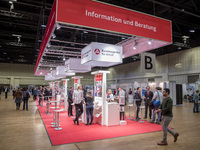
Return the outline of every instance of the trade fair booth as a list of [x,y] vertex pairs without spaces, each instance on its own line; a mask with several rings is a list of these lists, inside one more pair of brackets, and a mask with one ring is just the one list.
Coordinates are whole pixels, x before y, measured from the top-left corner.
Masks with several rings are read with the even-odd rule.
[[[39,52],[37,61],[35,66],[34,75],[45,76],[45,80],[54,81],[52,88],[58,90],[56,100],[59,101],[62,94],[63,96],[64,94],[65,110],[67,110],[67,85],[68,79],[63,79],[63,90],[60,90],[58,79],[64,78],[67,76],[73,76],[74,82],[74,90],[77,90],[77,86],[81,83],[80,80],[84,76],[74,76],[77,72],[80,73],[90,72],[92,67],[109,67],[123,63],[123,58],[125,58],[154,49],[168,45],[172,43],[171,28],[171,21],[130,10],[90,0],[55,0],[52,9],[41,46]],[[129,134],[134,132],[124,128],[127,126],[129,128],[138,123],[128,121],[126,126],[118,126],[124,124],[120,122],[120,106],[119,102],[108,102],[106,93],[107,87],[107,75],[111,72],[99,70],[91,72],[91,75],[94,75],[94,125],[98,134],[100,134],[103,129],[110,135],[105,138],[113,137],[117,137],[112,133],[116,132],[106,126],[113,126],[120,134],[117,136],[131,135]],[[74,29],[78,32],[88,32],[118,37],[119,39],[117,43],[107,43],[106,40],[100,40],[98,41],[94,39],[89,43],[77,42],[76,39],[68,41],[59,40],[59,38],[55,39],[55,37],[62,33],[61,30],[69,31]],[[64,128],[59,134],[65,135],[70,133],[74,140],[77,137],[72,135],[79,129],[73,126],[73,128],[68,129]],[[74,125],[72,119],[65,114],[62,118],[62,124],[66,123],[66,126],[70,126]],[[86,114],[85,111],[82,115],[82,122],[86,123]],[[46,65],[45,59],[52,59],[52,63]],[[93,139],[103,139],[105,134],[103,134],[98,138],[94,137]],[[85,139],[84,134],[83,137],[79,137],[78,141],[84,141]],[[149,131],[154,131],[154,127],[151,127]],[[84,128],[87,132],[91,132],[88,129]],[[137,131],[137,124],[134,129]],[[141,133],[144,131],[136,132],[133,133]],[[142,89],[146,85],[141,85]],[[49,116],[42,115],[44,118]],[[48,132],[52,129],[47,128]],[[119,130],[123,127],[123,130]],[[105,130],[104,126],[107,127]],[[83,134],[79,132],[78,134]]]

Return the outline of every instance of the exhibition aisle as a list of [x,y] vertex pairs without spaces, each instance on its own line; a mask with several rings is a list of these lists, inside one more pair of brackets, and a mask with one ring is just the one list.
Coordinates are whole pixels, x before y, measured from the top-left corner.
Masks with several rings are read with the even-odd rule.
[[52,110],[50,110],[51,114],[50,115],[46,115],[45,110],[46,112],[46,107],[41,107],[38,105],[38,101],[36,101],[37,106],[44,124],[52,145],[56,145],[81,142],[96,140],[111,138],[126,136],[130,135],[148,133],[150,132],[161,131],[162,129],[161,125],[156,124],[152,124],[146,121],[144,122],[146,123],[141,123],[129,120],[125,120],[127,121],[127,125],[121,126],[113,126],[109,127],[105,126],[102,126],[98,124],[94,124],[87,127],[84,123],[80,123],[80,126],[74,125],[72,117],[68,117],[66,112],[61,112],[60,115],[60,123],[62,130],[58,131],[55,131],[51,126],[51,122],[53,122],[53,115]]

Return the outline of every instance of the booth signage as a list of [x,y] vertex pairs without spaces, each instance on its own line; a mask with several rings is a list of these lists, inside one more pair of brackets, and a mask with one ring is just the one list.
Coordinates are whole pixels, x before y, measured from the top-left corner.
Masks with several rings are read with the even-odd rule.
[[102,75],[95,75],[95,81],[102,81]]
[[133,35],[150,38],[168,42],[171,44],[172,40],[171,21],[163,19],[150,15],[127,9],[107,4],[95,1],[89,0],[57,0],[57,22],[73,25],[76,25],[88,27],[95,28],[102,30],[112,31],[125,34]]
[[63,84],[64,86],[66,81],[64,79]]
[[[107,62],[118,63],[122,63],[122,46],[120,46],[108,44],[93,42],[92,43],[84,48],[81,53],[82,57],[81,60],[81,64],[91,65],[98,66],[106,66]],[[105,64],[102,63],[104,62]]]
[[141,72],[146,73],[156,73],[156,65],[155,60],[156,62],[156,58],[155,54],[149,53],[142,53],[141,56]]
[[78,79],[74,79],[74,83],[78,83]]

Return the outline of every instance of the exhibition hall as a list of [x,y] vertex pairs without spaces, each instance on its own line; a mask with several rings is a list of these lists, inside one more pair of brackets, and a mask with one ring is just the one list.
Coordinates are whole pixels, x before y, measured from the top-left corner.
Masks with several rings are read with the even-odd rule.
[[196,0],[163,1],[159,0],[117,0],[24,0],[5,0],[0,2],[0,71],[0,111],[1,115],[0,119],[1,125],[0,149],[4,150],[39,149],[70,149],[74,150],[101,149],[139,149],[143,150],[154,149],[182,149],[199,149],[198,140],[200,132],[199,128],[200,86],[200,27],[199,23],[200,19],[200,2]]

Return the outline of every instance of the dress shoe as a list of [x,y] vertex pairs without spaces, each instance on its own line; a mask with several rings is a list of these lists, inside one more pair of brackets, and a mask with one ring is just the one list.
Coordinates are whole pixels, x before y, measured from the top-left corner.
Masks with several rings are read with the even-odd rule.
[[174,138],[174,142],[176,142],[179,135],[179,133],[175,133]]
[[70,115],[73,116],[73,114]]
[[156,122],[156,124],[160,124],[160,122]]
[[157,145],[167,145],[169,144],[165,141],[160,141],[162,142],[158,142]]
[[76,119],[73,119],[75,126],[76,124]]
[[90,122],[89,125],[92,125],[92,122]]
[[68,115],[69,118],[71,115]]
[[155,123],[152,121],[148,122],[151,123]]
[[147,119],[147,117],[144,117],[144,119]]
[[89,126],[89,123],[84,124],[87,126]]

